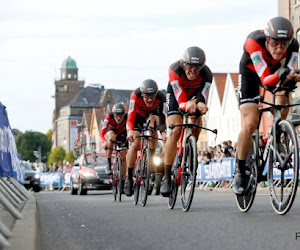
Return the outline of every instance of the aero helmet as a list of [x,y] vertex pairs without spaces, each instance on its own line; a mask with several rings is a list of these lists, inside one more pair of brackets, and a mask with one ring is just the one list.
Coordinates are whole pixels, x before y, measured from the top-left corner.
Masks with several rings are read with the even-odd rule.
[[141,85],[140,88],[141,93],[145,95],[156,95],[158,91],[158,87],[157,83],[154,80],[150,79],[146,79],[148,80],[144,80]]
[[125,108],[124,104],[120,102],[121,103],[117,103],[113,106],[112,111],[113,114],[125,114]]
[[293,27],[290,21],[287,19],[283,17],[278,16],[269,20],[266,27],[264,31],[265,35],[271,39],[282,40],[288,40],[292,38],[293,36]]
[[203,66],[205,63],[206,59],[204,51],[200,48],[195,46],[191,47],[190,47],[185,50],[183,55],[182,60],[183,62],[192,65],[199,66]]

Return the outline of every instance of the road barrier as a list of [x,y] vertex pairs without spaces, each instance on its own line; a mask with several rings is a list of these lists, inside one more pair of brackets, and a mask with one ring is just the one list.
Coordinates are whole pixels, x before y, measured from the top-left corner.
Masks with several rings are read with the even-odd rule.
[[58,173],[41,173],[40,176],[40,184],[42,188],[45,188],[49,190],[58,189],[60,189],[71,186],[70,185],[70,173],[64,173],[66,174]]
[[[18,220],[23,218],[19,211],[22,206],[30,197],[29,192],[21,185],[24,181],[24,177],[25,173],[24,166],[22,165],[20,156],[17,154],[17,150],[13,134],[11,128],[9,124],[8,118],[5,106],[0,102],[0,203],[3,207],[14,219]],[[12,236],[10,229],[0,220],[0,248],[11,246],[8,241],[8,238]]]

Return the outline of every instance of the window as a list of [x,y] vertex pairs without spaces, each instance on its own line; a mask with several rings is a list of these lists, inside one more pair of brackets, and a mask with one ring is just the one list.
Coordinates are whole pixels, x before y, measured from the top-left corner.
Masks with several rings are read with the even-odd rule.
[[60,84],[58,85],[57,86],[57,92],[60,93],[68,92],[68,87],[69,86]]
[[69,73],[68,75],[68,79],[71,79],[71,74]]

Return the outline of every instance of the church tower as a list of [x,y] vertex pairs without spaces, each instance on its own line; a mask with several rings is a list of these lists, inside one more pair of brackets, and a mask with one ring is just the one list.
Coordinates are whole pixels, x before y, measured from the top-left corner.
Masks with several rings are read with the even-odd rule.
[[60,112],[61,108],[69,104],[74,98],[84,87],[84,81],[78,81],[78,68],[76,63],[74,59],[73,60],[70,56],[64,60],[62,64],[61,69],[60,80],[56,80],[54,83],[55,87],[55,109],[53,113],[52,130],[52,147],[54,148],[58,145],[57,140],[57,133],[58,135],[57,126],[57,120],[61,116]]

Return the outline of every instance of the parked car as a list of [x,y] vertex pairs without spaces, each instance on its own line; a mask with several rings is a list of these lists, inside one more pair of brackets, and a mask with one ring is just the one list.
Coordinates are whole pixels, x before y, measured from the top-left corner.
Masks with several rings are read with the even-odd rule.
[[24,187],[30,190],[31,189],[33,189],[34,192],[38,192],[41,190],[40,183],[40,175],[34,170],[33,170],[28,162],[22,161],[22,163],[24,166],[25,170],[25,174]]
[[71,172],[70,187],[71,195],[75,195],[79,193],[79,195],[86,195],[88,190],[100,190],[111,189],[110,176],[105,173],[105,169],[107,165],[107,158],[98,154],[82,154],[74,161],[74,166]]

